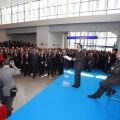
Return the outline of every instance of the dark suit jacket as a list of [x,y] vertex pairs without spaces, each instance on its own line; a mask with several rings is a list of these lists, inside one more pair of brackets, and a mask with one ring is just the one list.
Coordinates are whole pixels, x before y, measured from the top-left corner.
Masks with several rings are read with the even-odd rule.
[[120,85],[120,60],[118,60],[112,65],[110,73],[106,80],[108,80],[108,82],[112,83],[110,84]]
[[74,69],[82,69],[84,65],[85,55],[84,51],[82,49],[81,51],[77,53],[75,58],[74,65]]
[[27,61],[29,64],[29,54],[27,58],[25,53],[23,56],[23,64],[25,65]]
[[38,59],[39,64],[40,66],[42,61],[44,66],[45,66],[45,55],[43,54],[44,55],[40,55],[39,54]]

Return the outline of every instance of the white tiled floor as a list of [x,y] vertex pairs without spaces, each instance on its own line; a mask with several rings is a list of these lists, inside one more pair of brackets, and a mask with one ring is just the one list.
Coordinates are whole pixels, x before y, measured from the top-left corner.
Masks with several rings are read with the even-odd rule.
[[31,99],[37,94],[41,91],[48,85],[58,77],[57,75],[50,79],[48,76],[42,77],[41,77],[37,75],[35,79],[34,80],[32,76],[28,76],[24,77],[23,73],[22,75],[18,76],[15,77],[15,80],[18,90],[16,97],[15,97],[13,102],[13,106],[14,110],[13,108],[13,113],[16,111]]

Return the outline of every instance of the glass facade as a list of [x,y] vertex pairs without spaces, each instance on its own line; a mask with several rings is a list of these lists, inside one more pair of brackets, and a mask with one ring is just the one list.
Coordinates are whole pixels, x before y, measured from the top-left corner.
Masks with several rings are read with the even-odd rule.
[[3,7],[1,10],[0,8],[0,24],[5,24],[5,12]]
[[117,36],[110,32],[70,32],[69,31],[68,36],[96,36],[99,38],[97,39],[83,39],[85,38],[81,39],[68,39],[68,48],[73,49],[75,49],[77,43],[80,43],[83,47],[83,49],[92,50],[100,50],[105,51],[103,50],[107,51],[111,51],[115,42],[116,42],[117,38]]
[[120,0],[30,0],[32,1],[21,4],[16,5],[2,8],[0,8],[0,24],[7,24],[23,22],[30,21],[48,19],[63,18],[67,17],[82,16],[95,15],[112,14],[116,14],[120,13]]
[[[22,22],[40,20],[51,19],[62,18],[80,16],[96,15],[113,14],[119,14],[120,12],[120,0],[30,0],[30,1],[25,3],[12,6],[8,6],[3,8],[0,8],[0,25],[5,24],[9,24]],[[74,39],[68,40],[68,47],[71,48],[75,48],[76,43],[81,43],[83,46],[83,48],[93,50],[93,49],[104,50],[111,50],[113,45],[117,38],[117,36],[116,36],[110,32],[72,32],[67,34],[69,35],[67,36],[98,36],[98,39],[92,39],[94,40],[88,39],[78,39],[72,40]]]

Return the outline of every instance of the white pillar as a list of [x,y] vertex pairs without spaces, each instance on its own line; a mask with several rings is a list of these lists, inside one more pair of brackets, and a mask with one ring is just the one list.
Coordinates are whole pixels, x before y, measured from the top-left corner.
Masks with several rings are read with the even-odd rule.
[[117,46],[120,51],[120,32],[117,36]]
[[6,39],[5,30],[0,30],[0,42],[6,41]]
[[68,48],[68,39],[67,38],[68,34],[66,32],[64,35],[64,48]]
[[37,47],[44,48],[48,48],[48,44],[49,32],[49,26],[40,26],[42,27],[37,27],[37,40],[36,38]]
[[63,46],[64,34],[63,33],[55,32],[50,32],[49,30],[49,26],[39,26],[41,27],[37,27],[37,37],[36,41],[37,47],[44,48],[63,48]]
[[49,38],[48,43],[48,48],[63,48],[63,44],[64,34],[59,32],[49,32],[49,34],[48,38],[49,36],[48,40]]

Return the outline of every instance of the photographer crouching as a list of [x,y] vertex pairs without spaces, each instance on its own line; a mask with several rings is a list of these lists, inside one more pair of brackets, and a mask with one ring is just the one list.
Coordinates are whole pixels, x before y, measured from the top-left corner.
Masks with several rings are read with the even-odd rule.
[[12,108],[13,110],[12,106],[13,100],[16,95],[17,90],[16,85],[14,80],[14,76],[16,75],[20,75],[21,73],[19,69],[15,66],[13,61],[10,61],[10,59],[5,59],[4,63],[0,62],[1,66],[0,64],[0,83],[3,84],[2,90],[3,92],[3,94],[5,98],[4,104],[7,106],[8,112],[8,118],[12,113]]

